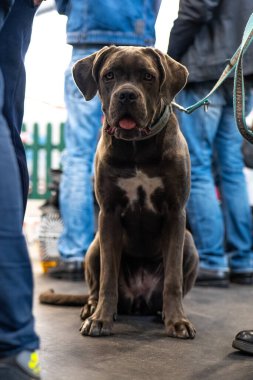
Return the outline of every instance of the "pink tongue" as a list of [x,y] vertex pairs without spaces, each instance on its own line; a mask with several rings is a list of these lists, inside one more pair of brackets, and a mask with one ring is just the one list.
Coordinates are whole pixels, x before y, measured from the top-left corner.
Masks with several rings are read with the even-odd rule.
[[136,122],[131,119],[125,118],[121,120],[120,119],[119,124],[122,129],[126,129],[128,130],[132,129],[136,127]]

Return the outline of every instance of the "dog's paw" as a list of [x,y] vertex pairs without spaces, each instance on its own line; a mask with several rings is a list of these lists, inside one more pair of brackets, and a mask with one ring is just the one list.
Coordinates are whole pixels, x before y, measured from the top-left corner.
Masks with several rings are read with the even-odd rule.
[[112,326],[112,322],[106,321],[96,320],[91,318],[87,318],[81,325],[80,330],[81,334],[85,336],[91,336],[96,337],[103,336],[107,336],[111,335]]
[[97,301],[92,301],[85,305],[84,306],[81,310],[80,314],[80,318],[83,320],[85,320],[91,316],[95,311],[97,306]]
[[192,339],[194,338],[196,334],[196,330],[193,325],[188,319],[184,318],[183,318],[175,322],[171,320],[166,323],[165,322],[165,327],[167,335],[171,337],[179,338],[184,339]]

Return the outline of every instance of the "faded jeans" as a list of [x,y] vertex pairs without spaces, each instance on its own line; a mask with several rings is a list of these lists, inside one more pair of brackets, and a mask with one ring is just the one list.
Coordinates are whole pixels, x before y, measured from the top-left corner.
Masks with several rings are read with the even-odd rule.
[[94,236],[95,225],[94,220],[93,191],[92,181],[93,169],[93,162],[100,129],[102,116],[101,105],[98,95],[87,103],[75,84],[72,75],[72,68],[74,63],[78,60],[94,52],[98,48],[92,48],[86,49],[82,48],[74,48],[72,54],[72,58],[65,75],[65,101],[68,114],[68,118],[65,127],[65,140],[66,148],[62,158],[63,172],[60,187],[60,207],[64,228],[59,240],[58,247],[62,260],[82,260]]
[[[191,192],[187,207],[187,213],[191,230],[200,256],[200,268],[238,272],[247,272],[253,270],[251,249],[252,243],[252,230],[250,209],[245,179],[243,172],[243,159],[241,150],[242,138],[237,129],[233,114],[232,81],[219,89],[210,98],[211,104],[207,113],[200,108],[190,115],[182,113],[178,115],[180,126],[188,144],[191,160]],[[191,105],[206,95],[211,89],[211,83],[202,83],[189,86],[178,95],[177,102],[185,106]],[[221,195],[221,205],[217,198],[213,173],[213,166],[214,158],[219,180],[219,188]]]
[[36,350],[39,346],[39,339],[34,329],[34,319],[32,311],[33,299],[33,280],[31,264],[25,239],[22,230],[23,219],[28,193],[28,176],[24,149],[19,135],[22,123],[25,88],[25,79],[24,58],[29,45],[33,19],[36,8],[33,8],[28,0],[16,0],[0,32],[0,179],[0,293],[0,358],[13,355],[24,350]]

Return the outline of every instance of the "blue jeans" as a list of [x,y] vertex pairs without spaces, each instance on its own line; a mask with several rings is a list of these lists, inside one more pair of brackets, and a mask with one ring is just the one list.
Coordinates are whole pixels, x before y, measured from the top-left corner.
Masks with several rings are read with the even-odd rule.
[[25,240],[22,231],[23,216],[27,198],[27,171],[24,150],[19,135],[22,121],[25,85],[25,74],[23,60],[29,44],[33,18],[35,11],[28,0],[16,0],[10,13],[3,27],[0,31],[0,290],[0,357],[11,355],[24,350],[34,350],[38,348],[39,344],[38,338],[34,330],[34,319],[32,313],[33,287],[33,281],[30,261]]
[[102,114],[100,101],[97,96],[87,103],[84,98],[73,81],[72,72],[73,64],[78,60],[94,52],[98,48],[92,48],[86,49],[82,48],[73,48],[72,57],[71,61],[65,75],[65,100],[68,116],[65,126],[65,140],[66,148],[62,158],[63,172],[60,187],[60,208],[64,226],[62,234],[59,239],[58,247],[62,260],[82,260],[94,236],[94,223],[93,188],[92,184],[93,166],[93,162],[101,125]]
[[[180,126],[188,144],[191,160],[191,190],[187,208],[189,222],[200,257],[200,268],[238,272],[247,272],[253,270],[251,249],[252,243],[251,231],[252,231],[250,208],[245,180],[243,172],[243,159],[241,150],[242,138],[236,127],[233,110],[232,87],[231,82],[215,92],[210,99],[211,104],[207,113],[200,108],[190,115],[182,113],[178,114]],[[177,102],[187,107],[199,100],[209,92],[211,88],[209,83],[190,85],[178,95]],[[219,180],[219,187],[222,199],[220,204],[217,198],[213,173],[213,166],[214,162]]]

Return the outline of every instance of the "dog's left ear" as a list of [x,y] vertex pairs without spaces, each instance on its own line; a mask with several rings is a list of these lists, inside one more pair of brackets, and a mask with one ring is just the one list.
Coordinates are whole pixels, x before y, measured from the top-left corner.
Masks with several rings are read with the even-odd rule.
[[166,54],[163,54],[160,50],[151,48],[146,48],[151,50],[158,64],[159,69],[161,76],[161,82],[160,89],[161,95],[164,100],[166,104],[170,104],[178,92],[183,89],[187,81],[188,75],[188,71],[185,66],[176,61]]
[[105,59],[107,55],[111,52],[117,48],[115,46],[105,47],[94,53],[76,62],[72,69],[73,75],[74,80],[77,86],[84,96],[87,101],[92,99],[96,95],[98,88],[98,82],[97,73],[102,63]]

